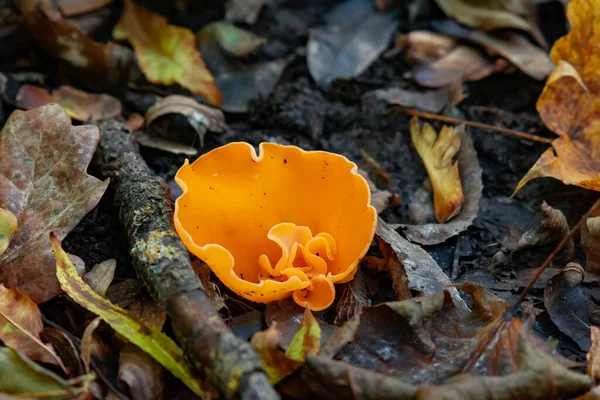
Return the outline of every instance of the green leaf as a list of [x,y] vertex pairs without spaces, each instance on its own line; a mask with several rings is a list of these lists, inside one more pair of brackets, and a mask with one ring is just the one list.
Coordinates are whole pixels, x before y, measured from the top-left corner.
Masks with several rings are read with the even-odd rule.
[[69,398],[73,398],[77,393],[79,389],[73,387],[66,381],[61,378],[50,371],[31,361],[16,351],[7,347],[0,347],[0,392],[11,394],[17,394],[21,395],[32,394],[31,396],[24,396],[35,398],[47,397],[40,394],[52,395],[52,399]]
[[198,42],[209,41],[216,42],[222,49],[231,54],[238,57],[243,57],[248,55],[258,47],[264,44],[266,41],[265,39],[248,31],[241,29],[230,23],[221,21],[222,22],[214,22],[205,26],[197,35]]
[[50,237],[56,261],[56,273],[62,289],[77,303],[91,312],[99,316],[117,332],[148,354],[179,379],[195,393],[202,398],[210,397],[201,389],[200,381],[194,376],[192,368],[185,358],[182,351],[175,342],[155,327],[147,324],[129,314],[124,310],[105,299],[93,291],[78,275],[75,267],[71,262],[61,246],[55,235],[51,232]]
[[14,214],[8,210],[0,208],[0,256],[7,249],[11,238],[16,229],[17,225],[17,220]]

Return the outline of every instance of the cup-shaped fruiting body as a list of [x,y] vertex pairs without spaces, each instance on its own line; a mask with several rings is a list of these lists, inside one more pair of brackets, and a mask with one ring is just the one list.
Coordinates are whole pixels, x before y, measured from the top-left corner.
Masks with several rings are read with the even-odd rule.
[[322,151],[305,151],[297,147],[266,143],[259,145],[259,155],[250,144],[238,142],[219,147],[203,155],[191,164],[186,161],[174,178],[184,193],[176,200],[174,222],[178,233],[189,250],[206,263],[220,280],[235,293],[250,300],[264,303],[292,296],[298,304],[316,311],[325,309],[332,304],[335,296],[334,284],[346,282],[353,278],[359,261],[366,253],[373,238],[377,217],[375,209],[370,204],[369,184],[357,173],[357,166],[342,156]]

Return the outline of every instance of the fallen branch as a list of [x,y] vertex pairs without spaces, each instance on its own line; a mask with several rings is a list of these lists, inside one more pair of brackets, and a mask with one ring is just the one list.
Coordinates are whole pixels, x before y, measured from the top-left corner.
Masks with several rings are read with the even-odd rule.
[[278,395],[269,383],[261,367],[260,359],[247,342],[235,336],[215,310],[202,285],[192,268],[187,250],[179,238],[172,225],[172,205],[168,188],[161,178],[153,176],[123,124],[115,121],[100,123],[101,139],[94,159],[104,177],[110,177],[115,196],[114,201],[119,213],[119,217],[128,239],[131,258],[139,278],[143,280],[155,300],[160,303],[166,302],[175,335],[193,365],[201,372],[205,372],[208,377],[227,398],[239,397],[243,399],[279,399]]

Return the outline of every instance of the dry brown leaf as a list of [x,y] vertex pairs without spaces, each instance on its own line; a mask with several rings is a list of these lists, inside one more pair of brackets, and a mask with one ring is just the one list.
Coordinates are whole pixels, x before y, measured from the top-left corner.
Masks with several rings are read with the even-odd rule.
[[51,2],[44,0],[19,0],[15,3],[21,12],[28,28],[39,45],[51,55],[62,62],[66,69],[77,76],[88,87],[101,91],[111,90],[123,84],[127,79],[130,73],[130,67],[136,62],[133,54],[129,49],[114,43],[103,44],[92,40],[89,36],[69,20],[63,19],[58,9],[54,8]]
[[102,321],[102,317],[96,317],[93,321],[88,324],[83,333],[81,341],[81,356],[86,372],[90,372],[90,368],[92,357],[93,356],[97,355],[98,339],[94,338],[94,333],[97,328]]
[[110,285],[114,277],[116,266],[116,259],[108,259],[93,266],[91,270],[84,275],[84,280],[95,292],[104,297],[108,288]]
[[55,103],[25,112],[15,110],[0,133],[0,208],[8,209],[17,217],[18,226],[7,250],[0,257],[0,282],[9,287],[14,287],[37,303],[43,302],[61,293],[55,272],[55,263],[48,237],[50,231],[55,232],[62,240],[82,218],[97,204],[108,185],[108,180],[103,182],[87,174],[86,170],[99,140],[99,129],[94,126],[72,127],[70,117]]
[[600,381],[600,329],[596,326],[591,326],[591,346],[586,356],[587,362],[588,362],[587,369],[587,375],[595,381]]
[[188,29],[168,24],[166,18],[150,11],[144,7],[136,4],[133,0],[126,0],[124,10],[120,20],[112,33],[115,40],[127,40],[132,44],[140,66],[148,81],[167,85],[178,83],[196,94],[200,94],[213,104],[220,105],[222,101],[222,94],[215,85],[213,76],[206,67],[195,47],[195,35]]
[[[473,143],[462,128],[456,130],[460,136],[461,146],[457,155],[457,159],[460,166],[459,172],[461,184],[464,190],[464,204],[459,214],[447,223],[439,224],[409,225],[401,224],[407,239],[422,244],[429,245],[441,243],[467,229],[478,215],[479,209],[479,202],[481,198],[483,189],[482,178],[482,172]],[[429,208],[411,203],[408,213],[412,212],[413,216],[419,218],[419,212],[423,218],[427,213]],[[431,197],[428,192],[423,189],[418,190],[421,201],[431,202]]]
[[[563,213],[559,210],[552,207],[543,201],[541,206],[541,210],[543,219],[541,225],[537,228],[530,229],[521,236],[517,245],[516,250],[521,250],[537,246],[542,246],[554,242],[558,242],[569,235],[570,231],[568,223]],[[567,246],[569,254],[572,256],[575,250],[573,239],[570,239]]]
[[25,84],[20,87],[15,100],[17,108],[25,110],[29,110],[40,107],[47,104],[54,102],[54,98],[46,89],[41,87],[28,84]]
[[456,47],[456,40],[447,36],[427,31],[412,31],[407,34],[399,36],[396,42],[396,47],[402,50],[404,59],[411,64],[429,64],[443,57]]
[[454,159],[461,146],[461,137],[457,130],[448,126],[443,126],[439,134],[436,133],[430,124],[425,123],[421,129],[417,116],[410,121],[410,132],[413,143],[426,168],[433,187],[435,216],[439,223],[443,223],[457,215],[460,211],[464,202],[464,197],[459,172],[458,161]]
[[57,0],[57,5],[61,12],[64,17],[70,17],[87,13],[104,7],[108,5],[115,0]]
[[369,304],[368,293],[364,274],[361,268],[358,268],[354,277],[351,281],[343,285],[339,300],[336,306],[336,315],[333,323],[338,326],[344,323],[355,315],[360,313],[364,307]]
[[119,360],[119,380],[125,383],[129,389],[130,396],[134,400],[159,400],[164,399],[163,367],[150,356],[134,345],[127,343],[120,353]]
[[465,45],[459,45],[441,58],[430,64],[418,68],[414,73],[414,78],[419,85],[426,87],[437,88],[461,82],[476,81],[489,76],[494,73],[504,70],[508,64],[505,60],[499,60],[493,62],[477,50]]
[[14,288],[8,289],[0,284],[0,338],[5,345],[21,353],[30,359],[47,363],[58,365],[65,370],[64,365],[50,344],[44,344],[40,338],[40,334],[44,328],[43,326],[41,313],[37,305],[27,297]]
[[582,246],[585,250],[586,256],[586,271],[594,273],[600,273],[600,216],[594,215],[588,219],[581,229],[581,242]]
[[537,103],[537,109],[545,125],[559,136],[541,156],[516,187],[515,192],[530,180],[542,177],[552,177],[560,180],[566,184],[575,185],[594,190],[600,191],[600,142],[598,134],[599,121],[597,116],[600,111],[600,0],[574,0],[569,3],[567,14],[572,30],[556,42],[551,50],[551,57],[556,66],[546,83]]
[[383,100],[391,104],[414,108],[428,112],[437,113],[441,112],[446,107],[452,105],[456,105],[463,101],[466,97],[462,89],[462,84],[455,82],[438,90],[415,91],[407,90],[399,88],[379,89],[365,94],[365,96],[373,95],[378,99]]

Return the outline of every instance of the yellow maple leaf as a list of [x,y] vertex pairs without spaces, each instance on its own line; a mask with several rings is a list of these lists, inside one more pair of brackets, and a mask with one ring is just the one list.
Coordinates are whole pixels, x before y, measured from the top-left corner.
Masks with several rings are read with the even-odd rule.
[[166,18],[150,11],[130,0],[125,0],[125,8],[120,20],[113,31],[114,40],[127,40],[132,44],[142,72],[150,82],[169,85],[174,83],[178,83],[196,94],[200,94],[215,105],[220,105],[222,101],[222,94],[216,86],[212,75],[203,62],[198,51],[195,46],[195,35],[188,29],[168,24]]
[[556,67],[549,77],[537,103],[537,109],[545,125],[559,136],[541,156],[516,187],[515,192],[530,180],[541,177],[553,177],[560,180],[566,184],[575,185],[594,190],[600,191],[600,108],[600,0],[574,0],[568,5],[567,16],[572,28],[570,32],[555,43],[551,52],[551,57]]

